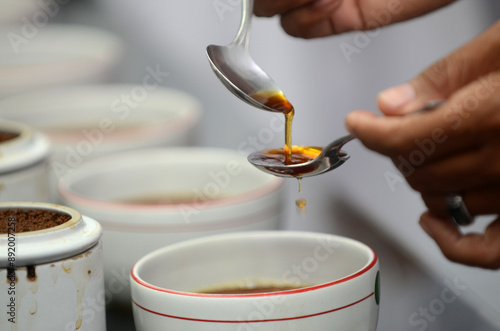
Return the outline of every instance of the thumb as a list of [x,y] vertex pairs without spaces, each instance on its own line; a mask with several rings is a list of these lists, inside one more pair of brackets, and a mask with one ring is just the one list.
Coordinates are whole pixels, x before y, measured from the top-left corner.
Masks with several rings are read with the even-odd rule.
[[404,115],[419,109],[431,100],[442,99],[447,99],[457,90],[484,75],[498,68],[498,53],[500,46],[492,47],[492,40],[498,40],[500,33],[500,23],[497,23],[470,42],[466,44],[449,55],[441,59],[426,69],[411,81],[388,89],[380,93],[378,97],[378,106],[385,115]]

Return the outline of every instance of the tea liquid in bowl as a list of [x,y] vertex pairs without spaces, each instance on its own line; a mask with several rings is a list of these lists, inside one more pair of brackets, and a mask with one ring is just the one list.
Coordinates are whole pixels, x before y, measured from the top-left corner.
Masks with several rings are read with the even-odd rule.
[[5,131],[0,131],[0,143],[3,143],[16,138],[20,136],[20,134],[18,133],[9,132]]
[[197,293],[214,294],[245,294],[268,293],[279,292],[303,288],[311,285],[307,285],[294,282],[281,280],[281,281],[269,279],[247,279],[233,282],[215,285],[201,289],[193,291]]

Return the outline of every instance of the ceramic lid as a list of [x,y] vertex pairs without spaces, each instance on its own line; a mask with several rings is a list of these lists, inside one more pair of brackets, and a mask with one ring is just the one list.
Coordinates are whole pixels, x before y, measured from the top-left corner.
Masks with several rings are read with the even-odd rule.
[[102,234],[102,229],[100,224],[91,218],[82,215],[74,209],[58,205],[53,204],[30,202],[9,202],[7,203],[0,203],[0,211],[8,209],[39,210],[48,210],[70,215],[71,219],[63,224],[47,229],[35,231],[11,234],[0,234],[0,268],[13,267],[15,268],[30,265],[37,265],[57,261],[71,257],[86,251],[98,242]]

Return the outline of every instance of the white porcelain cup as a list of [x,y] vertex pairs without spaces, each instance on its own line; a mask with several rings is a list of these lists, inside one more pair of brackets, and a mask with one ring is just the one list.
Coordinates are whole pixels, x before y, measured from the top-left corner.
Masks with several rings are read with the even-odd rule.
[[24,93],[0,100],[0,115],[27,124],[41,131],[50,139],[52,146],[52,155],[49,169],[50,175],[50,189],[53,202],[57,202],[55,188],[57,180],[62,175],[75,169],[86,161],[108,154],[142,148],[166,146],[182,146],[191,144],[195,134],[195,129],[201,118],[202,107],[199,101],[188,93],[174,89],[159,87],[154,88],[135,85],[108,84],[44,89],[39,91]]
[[104,229],[104,255],[106,282],[107,287],[113,295],[113,302],[130,305],[129,272],[135,262],[149,252],[169,244],[193,238],[227,232],[279,229],[282,218],[282,200],[283,180],[260,171],[248,163],[246,156],[232,150],[209,148],[180,147],[176,148],[150,149],[126,152],[97,159],[86,163],[60,179],[58,187],[62,202],[100,221]]
[[[134,322],[138,331],[184,330],[197,331],[226,331],[275,330],[300,331],[306,330],[323,331],[375,331],[378,319],[379,284],[377,256],[370,248],[361,243],[348,238],[318,233],[277,231],[226,234],[196,239],[168,246],[146,255],[135,264],[131,273]],[[231,288],[265,285],[277,286],[294,284],[303,287],[272,292],[237,294],[214,294],[200,293],[200,289],[221,290]]]
[[0,142],[0,202],[5,201],[31,201],[48,202],[50,199],[48,191],[49,184],[48,179],[48,162],[50,151],[50,145],[49,141],[43,134],[20,123],[8,121],[0,119],[0,132],[10,133],[16,135],[14,138]]
[[[42,1],[40,6],[32,17],[26,17],[23,23],[0,27],[0,60],[0,98],[21,92],[53,86],[64,86],[76,84],[91,84],[107,82],[111,80],[112,71],[118,67],[123,56],[123,41],[115,35],[107,31],[89,26],[66,24],[48,24],[37,21],[37,14],[46,15],[44,11],[46,3]],[[57,4],[55,0],[52,4]]]
[[0,303],[1,309],[0,330],[45,331],[64,330],[95,331],[105,331],[105,294],[102,264],[101,226],[94,220],[64,206],[40,203],[20,202],[0,203],[0,211],[11,209],[34,210],[43,210],[65,214],[71,217],[66,223],[43,230],[17,233],[14,228],[15,216],[1,222],[8,221],[8,232],[0,235]]

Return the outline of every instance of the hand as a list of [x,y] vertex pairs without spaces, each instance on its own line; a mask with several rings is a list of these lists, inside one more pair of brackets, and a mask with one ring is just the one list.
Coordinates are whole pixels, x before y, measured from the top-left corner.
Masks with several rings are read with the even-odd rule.
[[417,17],[453,2],[455,0],[416,1],[386,0],[255,0],[254,11],[257,16],[270,17],[276,15],[281,15],[281,23],[284,30],[289,34],[296,37],[309,38],[322,37],[354,30],[363,30],[372,29]]
[[[453,53],[430,67],[410,82],[382,92],[378,99],[379,107],[386,116],[379,117],[369,112],[359,111],[349,114],[346,119],[346,127],[369,148],[390,157],[412,187],[420,192],[429,212],[422,216],[421,225],[433,238],[449,259],[461,263],[489,268],[500,268],[500,219],[493,222],[483,235],[461,235],[458,229],[449,221],[444,199],[448,193],[461,193],[468,208],[472,215],[500,214],[500,56],[500,21],[478,37]],[[425,113],[407,114],[434,99],[446,99],[447,103],[436,109]]]

